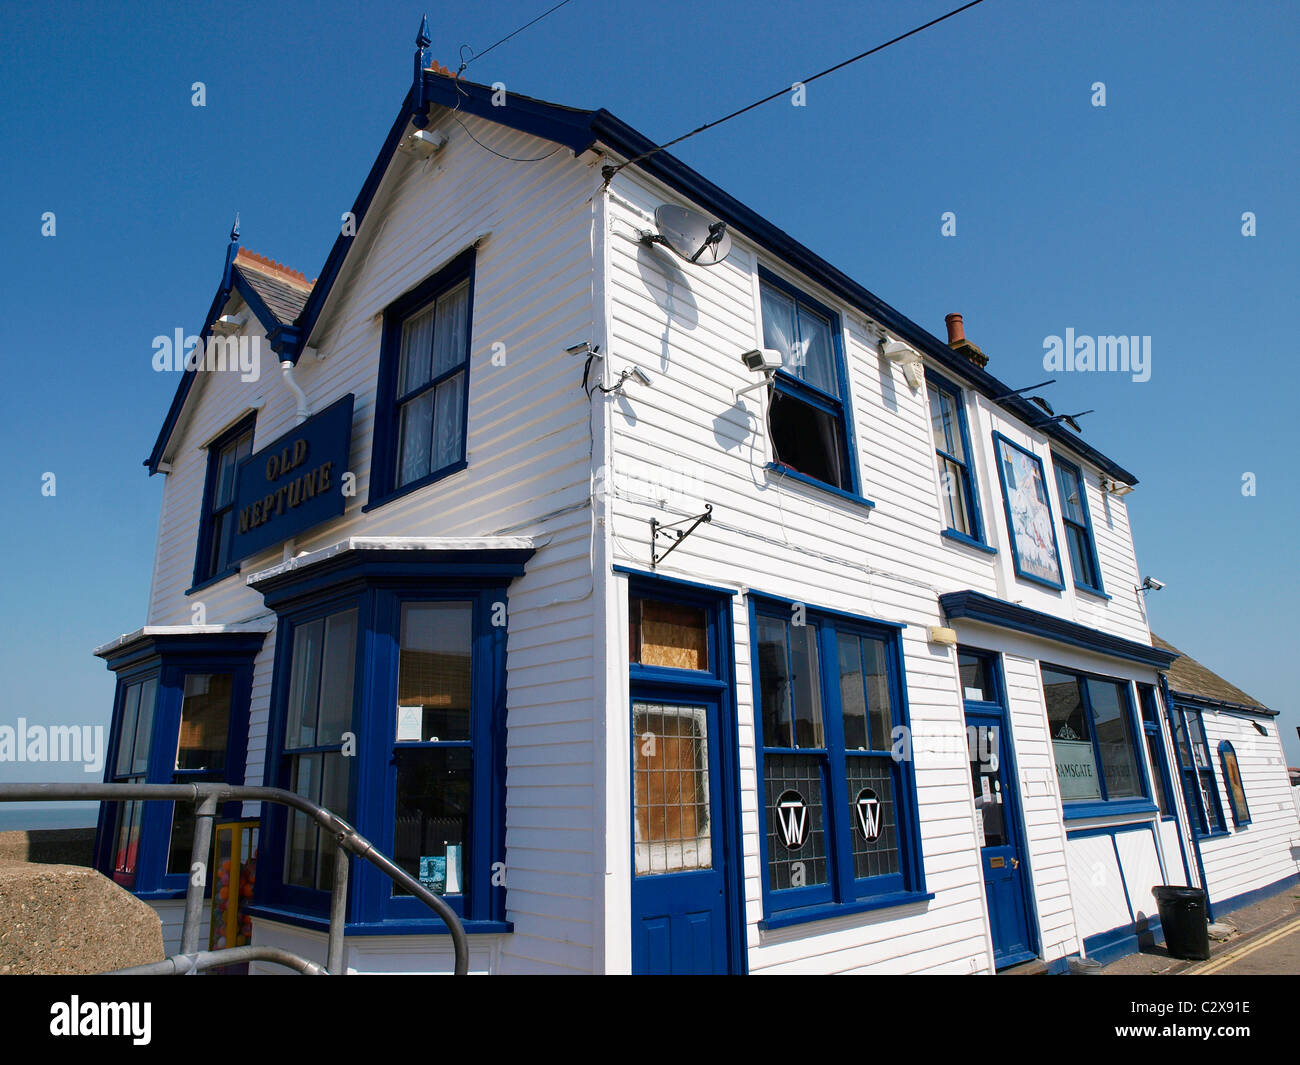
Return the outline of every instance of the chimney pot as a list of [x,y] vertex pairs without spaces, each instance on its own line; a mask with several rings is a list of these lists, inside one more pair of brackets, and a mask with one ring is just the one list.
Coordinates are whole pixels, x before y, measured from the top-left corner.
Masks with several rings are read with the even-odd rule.
[[945,318],[948,334],[948,342],[950,347],[965,342],[963,319],[961,313],[949,313]]

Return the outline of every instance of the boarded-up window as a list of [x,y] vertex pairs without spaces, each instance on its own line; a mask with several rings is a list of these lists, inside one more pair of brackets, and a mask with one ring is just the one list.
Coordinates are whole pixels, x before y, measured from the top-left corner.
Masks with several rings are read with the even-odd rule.
[[706,721],[703,707],[635,703],[633,709],[635,816],[635,859],[637,875],[669,873],[712,868]]
[[629,635],[630,641],[630,661],[641,665],[705,671],[709,669],[706,613],[702,608],[633,596],[630,601]]

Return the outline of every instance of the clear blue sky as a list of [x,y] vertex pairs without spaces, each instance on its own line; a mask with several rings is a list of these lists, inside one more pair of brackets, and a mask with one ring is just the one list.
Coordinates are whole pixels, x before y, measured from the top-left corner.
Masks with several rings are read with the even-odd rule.
[[[1066,373],[1047,394],[1059,412],[1096,408],[1084,421],[1085,437],[1142,479],[1129,501],[1141,569],[1169,585],[1149,598],[1155,630],[1277,710],[1297,765],[1296,529],[1297,261],[1297,7],[1288,3],[987,1],[977,8],[809,87],[804,109],[780,100],[680,146],[679,156],[940,336],[945,312],[960,311],[998,376],[1018,387],[1042,380],[1043,337],[1064,332],[1152,336],[1152,379]],[[176,382],[150,369],[153,336],[198,329],[217,285],[231,218],[242,212],[244,245],[315,276],[407,89],[421,5],[314,3],[13,5],[5,14],[0,170],[6,210],[1,275],[6,386],[0,393],[3,590],[0,719],[107,723],[114,684],[90,648],[143,623],[162,484],[142,469]],[[470,66],[466,76],[558,102],[606,109],[663,141],[945,12],[956,0],[901,3],[854,0],[604,3],[577,0]],[[481,50],[549,6],[549,0],[432,6],[433,56],[455,68],[461,43]],[[940,237],[942,212],[957,213],[957,237]],[[206,82],[206,108],[191,107],[192,82]],[[44,211],[56,212],[57,237],[41,237]],[[1244,211],[1256,213],[1258,236],[1241,236]],[[1107,107],[1090,106],[1095,81],[1106,83]],[[57,474],[57,496],[40,494],[44,472]],[[1258,477],[1255,497],[1240,492],[1245,471]]]

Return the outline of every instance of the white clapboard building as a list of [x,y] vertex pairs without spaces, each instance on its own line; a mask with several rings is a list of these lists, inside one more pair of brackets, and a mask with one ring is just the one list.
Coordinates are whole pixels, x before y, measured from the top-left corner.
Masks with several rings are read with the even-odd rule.
[[[118,678],[108,781],[224,780],[292,789],[338,812],[462,915],[476,972],[987,973],[1037,959],[1062,972],[1071,957],[1115,955],[1160,932],[1151,886],[1208,883],[1212,906],[1297,881],[1296,833],[1273,715],[1245,697],[1212,707],[1165,676],[1179,658],[1150,636],[1125,499],[1136,478],[1062,420],[991,375],[954,314],[940,340],[663,150],[606,111],[581,111],[452,79],[417,51],[416,78],[316,281],[231,243],[200,338],[146,465],[166,479],[149,603],[142,627],[96,650]],[[222,810],[221,847],[213,872],[213,944],[232,936],[324,960],[332,842],[276,807]],[[176,948],[194,824],[187,810],[151,803],[104,805],[97,861],[162,913],[169,948]],[[354,863],[347,906],[347,966],[358,972],[442,972],[451,966],[450,936],[431,912],[364,863]]]

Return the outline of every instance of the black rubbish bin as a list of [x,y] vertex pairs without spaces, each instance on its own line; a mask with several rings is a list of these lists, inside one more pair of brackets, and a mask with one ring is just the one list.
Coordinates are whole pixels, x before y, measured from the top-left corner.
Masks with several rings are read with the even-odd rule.
[[1210,957],[1206,893],[1202,889],[1182,886],[1158,885],[1153,888],[1165,937],[1165,945],[1170,954],[1177,958],[1191,960],[1204,960]]

